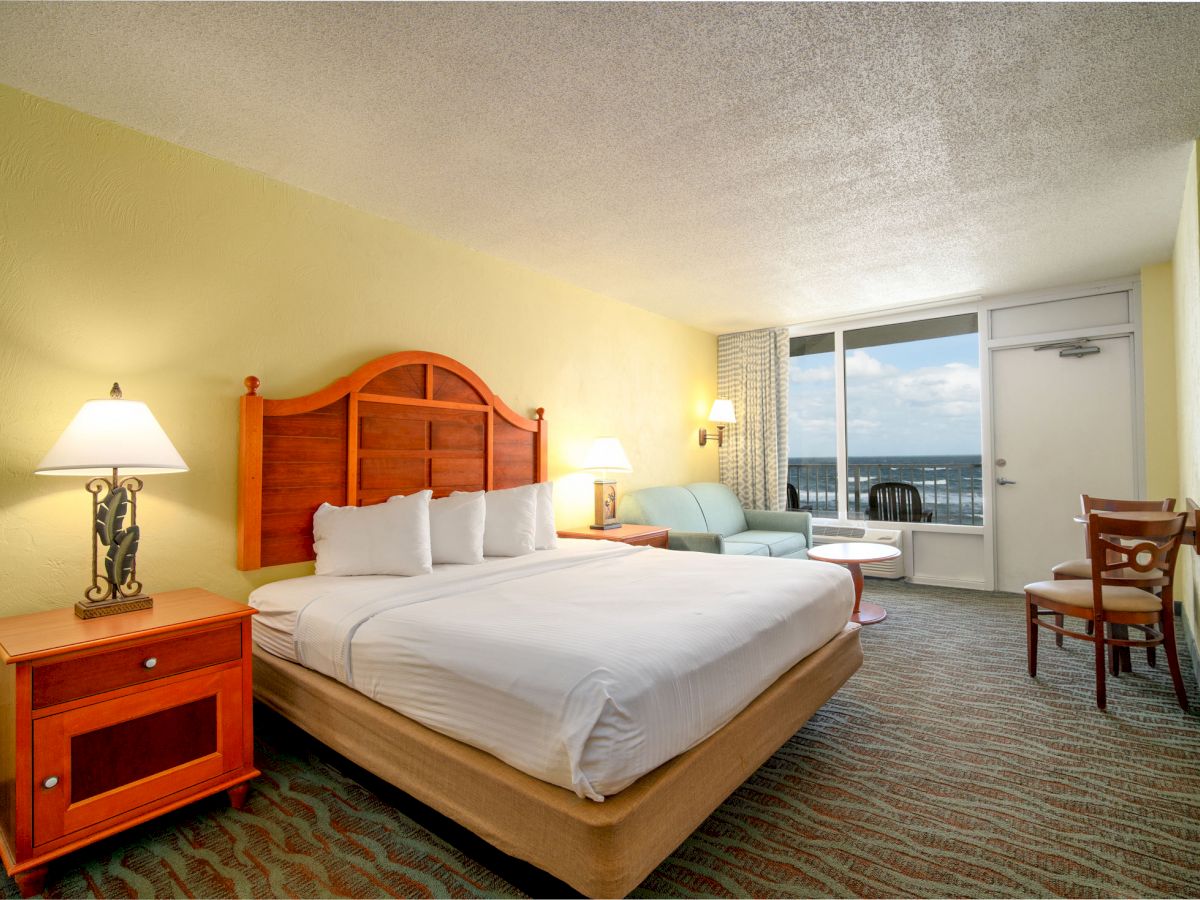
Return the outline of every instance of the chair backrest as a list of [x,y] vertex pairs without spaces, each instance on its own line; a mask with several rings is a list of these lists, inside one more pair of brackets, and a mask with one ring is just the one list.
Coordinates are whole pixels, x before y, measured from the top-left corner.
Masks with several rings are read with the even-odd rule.
[[[1162,585],[1162,600],[1164,604],[1173,602],[1172,590],[1174,570],[1186,517],[1184,513],[1141,519],[1132,519],[1093,512],[1088,518],[1094,604],[1097,614],[1102,610],[1102,586],[1106,583],[1128,585],[1128,577],[1119,577],[1119,571],[1129,569],[1144,575],[1158,569],[1163,575],[1150,583]],[[1162,510],[1144,511],[1129,511],[1159,514]],[[1118,571],[1117,578],[1109,574]]]
[[693,494],[702,510],[707,526],[707,531],[727,537],[747,530],[745,514],[740,502],[732,490],[723,483],[689,483],[686,488]]
[[800,508],[798,489],[792,483],[786,483],[786,510],[799,510]]
[[661,525],[679,531],[708,532],[708,526],[698,501],[692,492],[682,486],[662,486],[639,489],[624,495],[619,502],[619,518],[628,524]]
[[[1087,516],[1094,512],[1153,512],[1157,511],[1172,512],[1176,502],[1174,498],[1168,498],[1161,500],[1129,500],[1092,497],[1086,494],[1080,495],[1083,516]],[[1091,542],[1090,531],[1085,525],[1084,541],[1087,558],[1091,559]]]
[[880,482],[870,486],[868,498],[868,518],[873,520],[903,522],[922,522],[923,512],[921,495],[915,486],[906,482]]
[[1156,511],[1169,512],[1174,511],[1175,503],[1175,498],[1168,498],[1161,500],[1129,500],[1092,497],[1086,494],[1081,494],[1081,503],[1083,515],[1087,515],[1093,512],[1130,512],[1141,511],[1152,512]]

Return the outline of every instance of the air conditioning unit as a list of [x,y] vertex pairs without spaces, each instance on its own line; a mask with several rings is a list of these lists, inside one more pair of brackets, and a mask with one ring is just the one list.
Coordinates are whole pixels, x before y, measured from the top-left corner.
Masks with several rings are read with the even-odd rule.
[[[814,545],[837,543],[871,542],[892,546],[903,551],[902,531],[838,523],[836,524],[814,524],[812,528]],[[862,572],[866,576],[894,579],[904,578],[904,565],[903,556],[882,562],[862,565]]]

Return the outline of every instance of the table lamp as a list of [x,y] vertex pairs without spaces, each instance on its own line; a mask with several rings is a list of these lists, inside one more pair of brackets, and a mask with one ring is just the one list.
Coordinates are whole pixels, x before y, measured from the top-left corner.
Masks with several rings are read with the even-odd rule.
[[[92,527],[93,537],[92,584],[84,592],[85,600],[76,603],[75,614],[84,619],[149,608],[153,598],[142,592],[142,584],[136,580],[136,556],[141,532],[136,520],[136,498],[143,485],[139,475],[187,471],[186,465],[144,402],[124,400],[119,385],[114,383],[108,399],[87,401],[34,472],[43,475],[92,476],[85,488],[92,496]],[[100,571],[100,546],[107,547]]]
[[588,452],[583,465],[583,469],[596,470],[600,473],[595,481],[595,522],[589,527],[598,530],[618,529],[622,524],[616,519],[617,501],[616,482],[607,476],[610,472],[631,472],[632,468],[619,440],[614,437],[600,437],[595,439]]
[[[718,447],[723,447],[724,431],[727,425],[736,423],[732,401],[718,398],[714,400],[709,416],[710,421],[717,423],[717,435],[716,440]],[[706,446],[710,438],[707,429],[701,428],[699,432],[699,446]]]

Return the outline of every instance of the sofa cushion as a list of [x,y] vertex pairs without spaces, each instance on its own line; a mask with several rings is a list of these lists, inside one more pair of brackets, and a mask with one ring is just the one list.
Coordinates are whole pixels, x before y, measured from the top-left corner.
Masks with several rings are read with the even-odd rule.
[[723,545],[722,553],[729,555],[747,555],[770,556],[770,551],[767,545],[751,541],[736,541],[725,539]]
[[720,534],[726,537],[746,531],[747,526],[744,512],[736,496],[727,486],[717,483],[694,483],[687,485],[687,490],[692,493],[702,510],[704,518],[707,523],[707,531]]
[[619,504],[619,518],[630,524],[657,525],[665,526],[677,531],[694,532],[711,532],[697,499],[689,490],[682,487],[661,486],[639,489],[622,497]]
[[787,556],[805,549],[806,542],[804,534],[795,532],[782,532],[749,530],[725,538],[726,547],[732,544],[751,543],[767,546],[770,556],[777,557]]

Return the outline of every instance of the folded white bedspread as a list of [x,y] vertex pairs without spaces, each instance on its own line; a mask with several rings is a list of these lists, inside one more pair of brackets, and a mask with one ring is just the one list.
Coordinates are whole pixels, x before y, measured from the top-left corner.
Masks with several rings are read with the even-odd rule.
[[[809,561],[676,552],[604,542],[563,540],[560,549],[474,566],[441,567],[431,575],[411,577],[301,578],[264,586],[251,594],[260,646],[335,678],[426,726],[482,749],[526,773],[595,800],[614,793],[717,731],[781,674],[843,630],[854,602],[851,579],[842,567]],[[290,631],[293,653],[285,652]]]

